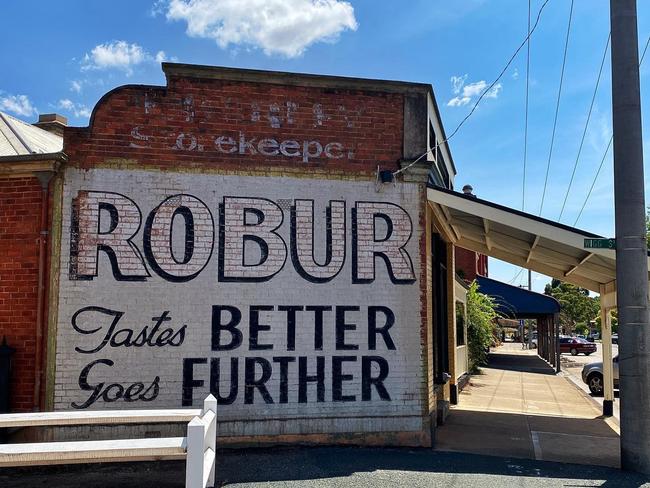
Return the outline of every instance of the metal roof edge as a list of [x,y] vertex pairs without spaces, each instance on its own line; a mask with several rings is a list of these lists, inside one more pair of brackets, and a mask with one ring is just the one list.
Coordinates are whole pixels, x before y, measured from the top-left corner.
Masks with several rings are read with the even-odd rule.
[[68,161],[68,156],[62,151],[54,153],[44,153],[26,154],[20,155],[0,156],[0,163],[7,162],[18,162],[41,161],[53,160],[56,161],[64,162]]
[[161,67],[167,77],[178,76],[235,81],[305,86],[312,87],[351,89],[405,93],[432,91],[432,85],[425,83],[412,82],[393,80],[387,80],[329,75],[251,69],[164,62]]
[[448,189],[433,185],[429,183],[427,188],[444,193],[473,202],[479,203],[496,209],[526,218],[567,231],[576,233],[591,238],[602,238],[602,236],[580,229],[573,227],[541,217],[486,200],[474,196],[470,196]]

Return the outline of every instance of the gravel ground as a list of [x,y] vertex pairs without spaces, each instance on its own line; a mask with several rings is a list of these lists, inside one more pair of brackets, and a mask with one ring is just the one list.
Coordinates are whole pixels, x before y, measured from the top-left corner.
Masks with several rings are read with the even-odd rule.
[[[650,478],[609,468],[433,451],[429,449],[395,449],[328,447],[306,448],[290,448],[227,450],[218,452],[217,473],[217,486],[248,487],[369,487],[478,487],[485,488],[511,486],[526,487],[606,487],[613,488],[650,487]],[[13,468],[0,470],[0,486],[7,488],[63,487],[68,488],[137,488],[152,487],[161,488],[182,487],[184,483],[184,462],[158,462],[150,463],[58,466],[46,468]]]

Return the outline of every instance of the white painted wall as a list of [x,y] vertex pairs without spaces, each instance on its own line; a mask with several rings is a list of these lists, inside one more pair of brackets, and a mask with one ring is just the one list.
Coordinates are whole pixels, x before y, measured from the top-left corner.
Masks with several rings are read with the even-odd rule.
[[[239,360],[237,398],[232,404],[219,404],[220,435],[259,435],[305,433],[412,431],[422,429],[420,324],[418,188],[415,184],[386,185],[378,193],[373,182],[364,182],[100,169],[86,170],[67,169],[64,184],[56,363],[55,406],[57,410],[81,406],[92,409],[181,407],[183,395],[183,360],[194,358],[193,379],[199,382],[187,392],[196,408],[209,391],[211,359],[219,359],[221,367],[219,390],[224,397],[230,392],[230,358]],[[267,224],[280,217],[279,238],[271,243],[265,270],[253,270],[252,275],[276,274],[264,282],[219,281],[219,206],[225,196],[270,200]],[[345,201],[345,243],[333,242],[333,250],[345,248],[343,268],[329,282],[309,282],[294,269],[290,248],[290,207],[296,199],[314,199],[314,261],[324,263],[325,209],[330,200]],[[367,244],[359,247],[358,283],[353,283],[352,210],[357,202],[377,202],[357,206],[391,214],[394,236],[409,238],[402,251],[387,250],[399,264],[392,272],[402,283],[392,283],[383,258],[374,258],[374,282]],[[171,215],[169,207],[161,206],[151,249],[163,270],[190,280],[178,283],[162,278],[144,255],[143,235],[148,214],[172,195],[185,194],[166,203],[186,205],[195,215],[195,252],[185,267],[169,257],[163,217]],[[110,232],[110,211],[92,212],[93,197],[86,197],[86,192],[115,192],[133,201],[142,214],[141,222],[121,220],[113,232],[137,230],[130,247],[121,247],[124,275],[132,278],[148,274],[143,281],[117,281],[106,252],[92,253],[98,241],[106,242],[107,234],[92,236],[94,231]],[[337,351],[334,312],[325,312],[322,350],[315,350],[315,313],[296,311],[295,350],[287,350],[287,313],[276,310],[281,305],[356,306],[360,310],[346,312],[346,322],[354,325],[343,331],[345,343],[359,348]],[[212,305],[231,305],[241,310],[242,345],[235,350],[212,351]],[[264,358],[273,368],[265,385],[274,403],[266,403],[257,389],[253,391],[253,403],[245,403],[245,358]],[[395,323],[388,331],[396,349],[390,351],[381,334],[376,334],[376,351],[368,348],[368,306],[388,307],[395,314]],[[382,383],[390,399],[381,399],[377,387],[370,385],[370,400],[362,400],[362,359],[365,355],[381,357],[389,369]],[[318,355],[324,358],[324,402],[318,402],[315,382],[308,383],[306,402],[299,403],[299,357],[306,357],[308,375],[316,374]],[[249,350],[249,305],[270,305],[276,309],[259,313],[259,323],[271,327],[259,331],[259,344],[271,345],[273,350]],[[132,329],[134,339],[146,325],[150,330],[165,311],[167,319],[151,341],[155,345],[125,346],[126,332],[114,333],[121,329]],[[333,390],[333,357],[348,356],[355,360],[342,362],[342,373],[354,376],[343,381],[341,395],[355,395],[354,401],[335,401]],[[75,279],[70,267],[73,200],[81,196],[83,208],[77,208],[81,234],[72,240],[78,248],[74,270],[82,279]],[[359,220],[359,234],[381,240],[388,229],[383,218]],[[175,217],[172,236],[174,256],[184,260],[183,218]],[[281,365],[275,358],[289,356],[285,403],[281,403]],[[259,249],[254,245],[246,245],[247,264],[260,259]],[[122,312],[113,334],[113,341],[100,346],[118,312]],[[339,235],[341,213],[339,204],[333,211],[333,235]],[[223,250],[225,260],[242,256],[235,244]],[[116,197],[118,212],[129,213],[129,203]],[[282,240],[288,249],[284,266],[276,262],[282,255]],[[206,213],[198,202],[203,202],[213,216],[214,234]],[[379,363],[370,361],[370,376],[379,375]],[[97,255],[97,276],[87,279],[91,273]],[[324,267],[322,277],[328,280],[333,271]],[[88,402],[95,390],[102,392],[94,402]],[[211,256],[207,251],[210,238],[215,240]],[[86,367],[95,360],[113,361],[112,366],[105,362]],[[88,372],[85,384],[80,376],[85,367]],[[384,315],[378,313],[378,327],[383,325]],[[317,275],[313,264],[304,268]],[[300,258],[307,261],[303,244]],[[228,233],[238,228],[230,222]],[[124,401],[127,390],[133,401]],[[138,250],[143,262],[136,263]],[[298,238],[304,238],[304,224]],[[75,312],[77,331],[72,323]]]

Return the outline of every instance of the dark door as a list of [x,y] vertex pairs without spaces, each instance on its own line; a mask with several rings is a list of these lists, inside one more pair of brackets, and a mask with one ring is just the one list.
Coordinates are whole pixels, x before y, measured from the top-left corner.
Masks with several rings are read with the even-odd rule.
[[440,235],[434,233],[432,236],[432,284],[433,328],[434,342],[432,362],[434,366],[434,374],[435,382],[439,384],[445,383],[445,373],[449,372],[448,325],[448,301],[447,278],[447,245]]

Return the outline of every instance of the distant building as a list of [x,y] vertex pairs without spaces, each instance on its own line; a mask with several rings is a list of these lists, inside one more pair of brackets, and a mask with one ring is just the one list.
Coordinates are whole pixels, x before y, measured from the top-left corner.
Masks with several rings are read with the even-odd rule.
[[465,249],[464,248],[456,247],[456,271],[460,277],[468,282],[471,282],[475,280],[477,276],[488,276],[488,256]]

